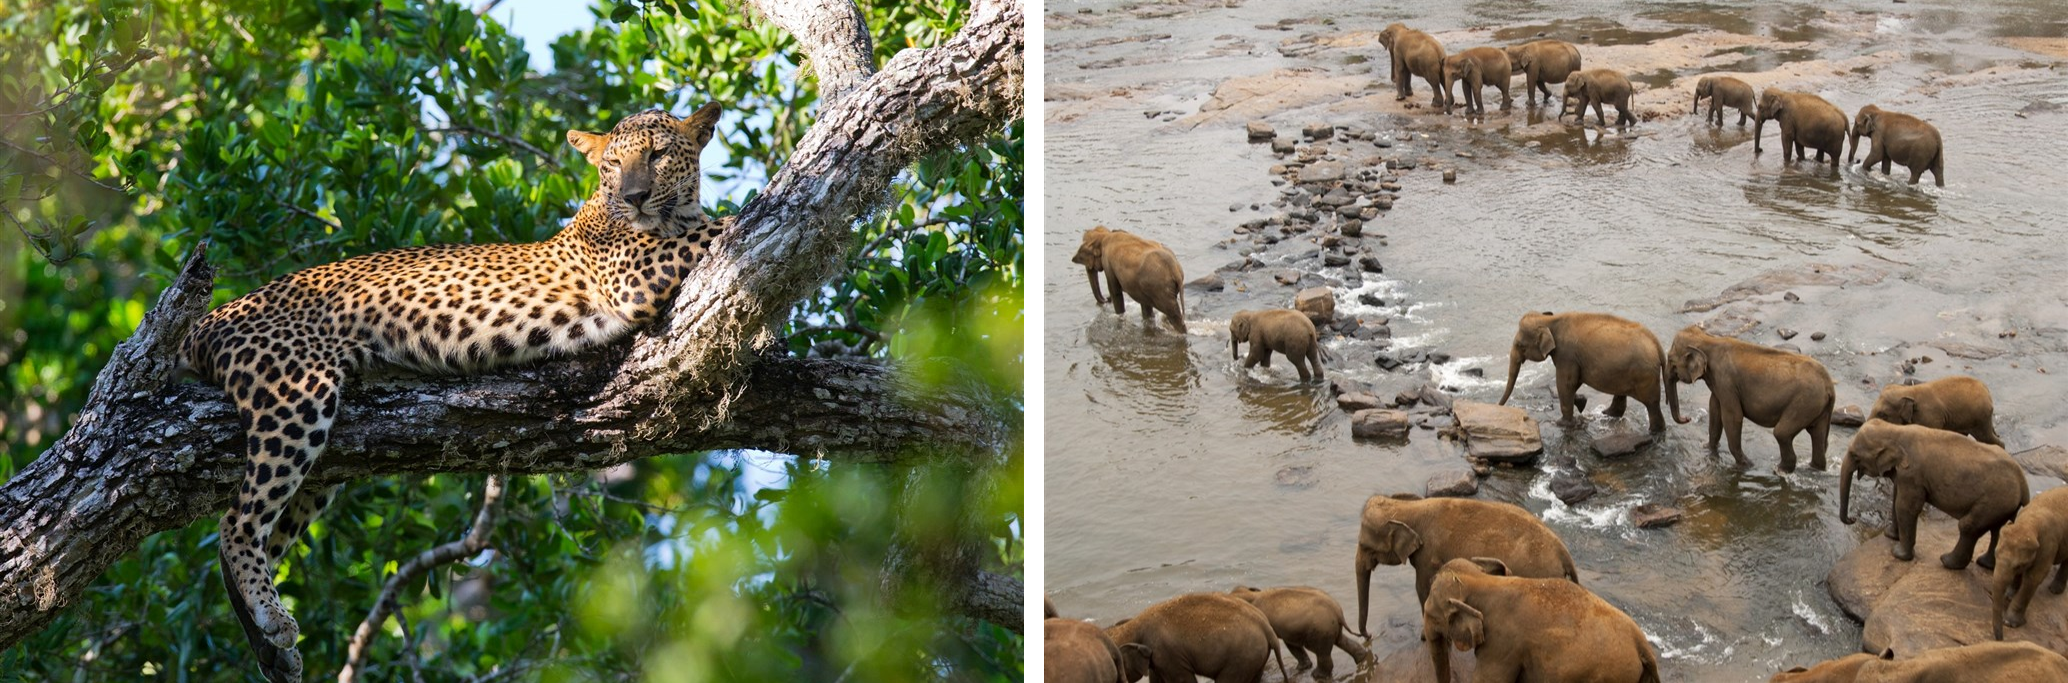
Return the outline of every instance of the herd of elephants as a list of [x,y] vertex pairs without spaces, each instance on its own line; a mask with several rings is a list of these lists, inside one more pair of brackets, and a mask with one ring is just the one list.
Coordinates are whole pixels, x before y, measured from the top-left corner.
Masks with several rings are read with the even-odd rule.
[[[1274,658],[1285,677],[1279,643],[1319,682],[1333,681],[1332,649],[1341,648],[1365,668],[1376,664],[1355,636],[1366,637],[1370,576],[1379,564],[1413,567],[1424,641],[1439,683],[1450,682],[1450,648],[1475,652],[1477,681],[1660,681],[1657,653],[1633,619],[1584,587],[1563,540],[1533,514],[1515,505],[1471,499],[1375,495],[1365,501],[1355,558],[1359,613],[1354,631],[1336,600],[1318,588],[1296,587],[1193,593],[1170,598],[1108,628],[1060,617],[1050,602],[1045,621],[1045,678],[1051,681],[1132,682],[1147,674],[1160,683],[1260,680]],[[1988,568],[1996,641],[1917,653],[1862,653],[1774,674],[1775,681],[2068,681],[2068,657],[2028,642],[2001,642],[2005,627],[2019,628],[2038,585],[2068,559],[2068,488],[2031,496],[2025,476],[1995,433],[1991,393],[1979,379],[1958,376],[1884,389],[1844,454],[1839,475],[1839,519],[1851,525],[1851,483],[1858,477],[1886,478],[1894,484],[1888,536],[1896,559],[1912,560],[1919,518],[1928,504],[1957,519],[1959,539],[1938,561],[1949,570]],[[1724,435],[1739,468],[1748,467],[1740,436],[1744,420],[1773,430],[1782,473],[1796,469],[1795,438],[1809,432],[1811,468],[1824,469],[1834,398],[1833,381],[1823,364],[1808,355],[1684,328],[1664,350],[1653,331],[1609,313],[1530,313],[1517,325],[1501,404],[1507,403],[1523,362],[1552,363],[1562,423],[1572,424],[1578,389],[1584,386],[1614,396],[1604,415],[1620,419],[1630,399],[1645,406],[1652,433],[1666,430],[1661,391],[1674,420],[1684,425],[1676,385],[1702,383],[1709,390],[1707,448],[1713,453]],[[1411,97],[1410,77],[1423,78],[1435,92],[1432,104],[1450,111],[1453,84],[1463,82],[1466,111],[1482,111],[1481,88],[1497,87],[1507,109],[1512,76],[1522,75],[1531,106],[1549,84],[1565,83],[1562,101],[1577,100],[1581,118],[1589,105],[1604,126],[1603,103],[1619,108],[1618,124],[1632,123],[1629,80],[1611,69],[1582,70],[1579,49],[1561,40],[1541,40],[1507,48],[1475,47],[1450,56],[1430,35],[1395,23],[1381,32],[1399,99]],[[1903,163],[1916,183],[1925,169],[1943,186],[1939,132],[1919,119],[1867,105],[1852,120],[1817,95],[1771,88],[1758,96],[1738,78],[1701,78],[1694,97],[1712,99],[1709,121],[1721,126],[1723,106],[1779,126],[1785,156],[1836,161],[1848,134],[1873,139],[1865,165]],[[1169,248],[1131,233],[1100,227],[1087,231],[1072,262],[1084,266],[1096,302],[1124,315],[1132,297],[1150,324],[1158,311],[1175,331],[1185,332],[1182,269]],[[1237,312],[1229,321],[1230,345],[1244,368],[1269,364],[1274,352],[1289,357],[1303,382],[1322,378],[1324,353],[1313,319],[1298,309]],[[2047,586],[2056,595],[2068,587],[2068,565]],[[1985,533],[1990,547],[1977,558],[1974,547]]]

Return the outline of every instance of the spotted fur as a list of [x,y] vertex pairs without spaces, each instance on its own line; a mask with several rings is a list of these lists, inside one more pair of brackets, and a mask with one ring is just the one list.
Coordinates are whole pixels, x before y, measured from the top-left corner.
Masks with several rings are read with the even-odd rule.
[[541,243],[427,246],[371,254],[291,273],[210,312],[183,342],[182,357],[192,372],[224,389],[236,406],[245,435],[246,470],[233,507],[221,518],[219,542],[223,578],[263,670],[271,681],[301,680],[296,623],[280,604],[272,581],[275,565],[338,490],[301,487],[332,435],[342,385],[363,370],[387,365],[424,373],[473,373],[610,343],[654,318],[727,221],[708,220],[699,204],[699,154],[712,137],[719,108],[708,104],[684,120],[657,110],[630,115],[606,135],[569,131],[568,141],[599,169],[600,185],[562,232]]

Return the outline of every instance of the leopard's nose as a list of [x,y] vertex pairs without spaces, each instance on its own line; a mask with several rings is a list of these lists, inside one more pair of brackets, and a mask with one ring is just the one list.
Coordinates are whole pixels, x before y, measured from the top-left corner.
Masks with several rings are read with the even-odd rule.
[[639,191],[628,192],[623,195],[626,202],[635,209],[643,209],[646,202],[650,195],[650,191],[644,190],[637,190]]

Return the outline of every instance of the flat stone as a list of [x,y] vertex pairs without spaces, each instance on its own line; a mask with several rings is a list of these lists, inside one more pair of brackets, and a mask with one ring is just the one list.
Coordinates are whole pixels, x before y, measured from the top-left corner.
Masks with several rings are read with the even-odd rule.
[[1292,140],[1281,138],[1276,138],[1271,141],[1272,151],[1279,154],[1290,154],[1296,151],[1295,144]]
[[[1919,519],[1914,560],[1896,561],[1890,554],[1893,542],[1878,532],[1839,559],[1826,579],[1829,592],[1842,609],[1864,622],[1861,638],[1863,652],[1892,648],[1899,652],[1913,652],[1993,641],[1990,601],[1987,587],[1992,573],[1972,563],[1963,571],[1946,571],[1937,558],[1952,547],[1957,538],[1956,522],[1933,510]],[[2028,641],[2056,651],[2068,650],[2068,597],[2041,590],[2036,593],[2027,610],[2027,623],[2022,627],[2004,629],[2005,641]]]
[[1420,393],[1418,389],[1409,389],[1399,392],[1394,399],[1394,406],[1402,408],[1410,408],[1416,405],[1420,400]]
[[1356,201],[1356,197],[1340,187],[1332,190],[1314,201],[1317,204],[1330,207],[1343,207],[1352,204]]
[[1554,475],[1549,485],[1551,493],[1567,505],[1573,505],[1590,498],[1598,492],[1598,488],[1585,476],[1571,470],[1562,470]]
[[1432,364],[1440,365],[1448,363],[1454,357],[1446,352],[1436,351],[1438,352],[1431,352],[1428,356],[1428,361]]
[[1798,332],[1789,328],[1777,328],[1776,333],[1784,340],[1791,340],[1798,335]]
[[1294,298],[1294,309],[1305,314],[1318,325],[1329,322],[1335,319],[1335,300],[1332,290],[1326,287],[1312,287],[1299,291]]
[[1836,426],[1856,428],[1864,424],[1865,417],[1860,406],[1856,405],[1848,405],[1833,411],[1831,424]]
[[[1442,178],[1446,184],[1454,184],[1457,179],[1457,171],[1454,169],[1447,169],[1443,171]],[[1462,156],[1465,154],[1461,152],[1460,155]]]
[[1225,290],[1225,281],[1219,273],[1215,272],[1196,279],[1186,284],[1185,289],[1209,292],[1220,292]]
[[1477,478],[1470,469],[1459,469],[1438,474],[1429,478],[1425,485],[1425,497],[1469,497],[1478,493],[1479,483]]
[[1328,124],[1315,123],[1307,125],[1303,131],[1305,136],[1311,139],[1318,140],[1328,139],[1334,135],[1335,131],[1334,127]]
[[1365,272],[1374,273],[1384,273],[1383,266],[1379,259],[1374,256],[1367,255],[1359,257],[1358,262],[1361,270]]
[[1247,124],[1247,133],[1249,142],[1254,143],[1272,141],[1276,136],[1275,129],[1269,123],[1262,121],[1252,121]]
[[1305,167],[1300,172],[1300,183],[1325,183],[1338,181],[1344,178],[1345,172],[1343,163],[1333,161],[1319,161]]
[[1345,237],[1361,237],[1363,233],[1363,221],[1353,220],[1343,222],[1339,227],[1339,234]]
[[1823,341],[1827,336],[1825,332],[1813,332],[1810,337],[1812,341]]
[[1682,519],[1683,511],[1678,508],[1650,503],[1634,506],[1630,511],[1630,519],[1635,526],[1646,529],[1659,528],[1676,524]]
[[1301,274],[1296,271],[1288,271],[1280,271],[1274,275],[1274,279],[1282,285],[1288,286],[1297,284],[1301,278]]
[[1385,306],[1385,302],[1373,292],[1367,292],[1359,294],[1358,299],[1359,303],[1370,306],[1379,307]]
[[1352,437],[1366,439],[1381,438],[1400,439],[1406,437],[1411,426],[1408,414],[1404,411],[1384,409],[1370,409],[1352,413]]
[[1346,412],[1352,413],[1383,408],[1384,404],[1379,397],[1363,391],[1341,394],[1336,398],[1339,408]]
[[1593,439],[1591,445],[1593,450],[1601,456],[1611,458],[1629,456],[1652,442],[1651,434],[1642,430],[1625,428]]
[[1350,265],[1351,259],[1347,256],[1339,254],[1326,254],[1323,259],[1324,266],[1331,267],[1340,267]]
[[1390,328],[1384,324],[1379,324],[1375,325],[1362,325],[1351,335],[1355,338],[1362,340],[1385,339],[1390,339],[1392,335]]
[[1533,459],[1544,451],[1539,424],[1521,408],[1457,400],[1452,407],[1466,441],[1468,455],[1486,460],[1523,461]]
[[1433,384],[1424,382],[1418,389],[1417,394],[1421,403],[1444,412],[1452,411],[1453,400],[1449,392],[1447,392]]
[[2013,458],[2028,472],[2057,479],[2068,480],[2068,449],[2055,445],[2046,445],[2013,454]]
[[1402,361],[1390,354],[1382,353],[1376,356],[1374,362],[1383,370],[1392,371],[1398,368],[1402,365]]

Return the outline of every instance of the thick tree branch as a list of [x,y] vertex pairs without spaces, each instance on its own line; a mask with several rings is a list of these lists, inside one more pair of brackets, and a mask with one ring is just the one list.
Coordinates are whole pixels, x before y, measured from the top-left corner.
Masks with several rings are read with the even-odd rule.
[[366,649],[387,617],[398,610],[400,592],[408,587],[417,586],[423,575],[436,568],[477,554],[488,547],[488,538],[494,528],[499,501],[505,488],[505,479],[501,474],[488,477],[474,525],[465,537],[425,550],[400,567],[385,583],[377,601],[367,618],[360,624],[348,645],[347,661],[338,676],[339,683],[353,683],[361,673]]
[[821,110],[832,108],[875,73],[872,41],[861,13],[852,0],[746,0],[750,6],[796,39],[818,81]]
[[[795,304],[837,273],[854,224],[881,207],[894,176],[919,158],[999,130],[1022,113],[1022,9],[1015,3],[988,3],[975,10],[963,30],[941,47],[903,51],[865,84],[825,110],[783,168],[690,277],[668,317],[626,342],[586,355],[483,376],[456,378],[371,378],[348,390],[333,442],[306,486],[405,472],[549,473],[591,470],[663,453],[751,447],[850,462],[931,462],[972,469],[998,466],[1019,428],[1016,409],[981,386],[920,387],[875,362],[757,357],[754,346]],[[132,337],[116,348],[69,433],[0,488],[0,650],[42,627],[144,538],[225,509],[241,475],[240,438],[233,411],[217,389],[194,383],[170,384],[178,342],[209,303],[213,271],[196,253]],[[957,588],[950,605],[965,605],[973,588]]]

